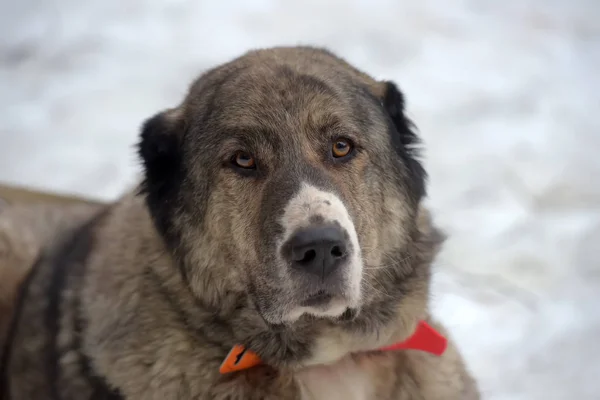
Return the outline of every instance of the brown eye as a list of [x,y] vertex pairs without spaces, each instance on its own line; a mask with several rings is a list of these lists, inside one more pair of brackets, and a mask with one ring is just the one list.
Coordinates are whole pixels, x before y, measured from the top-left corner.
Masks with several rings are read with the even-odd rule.
[[255,160],[251,155],[245,152],[240,151],[236,153],[232,159],[232,161],[237,167],[245,169],[254,169],[256,165]]
[[349,140],[345,139],[338,139],[333,143],[332,148],[332,153],[333,157],[337,158],[341,158],[347,156],[351,153],[353,149],[353,145],[352,144]]

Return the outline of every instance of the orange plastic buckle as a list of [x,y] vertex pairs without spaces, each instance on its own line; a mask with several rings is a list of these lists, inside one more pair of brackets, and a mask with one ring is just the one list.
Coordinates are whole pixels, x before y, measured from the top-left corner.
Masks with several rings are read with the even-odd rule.
[[241,345],[235,345],[230,351],[222,363],[219,370],[220,374],[225,374],[237,371],[248,369],[261,364],[260,358],[257,354]]

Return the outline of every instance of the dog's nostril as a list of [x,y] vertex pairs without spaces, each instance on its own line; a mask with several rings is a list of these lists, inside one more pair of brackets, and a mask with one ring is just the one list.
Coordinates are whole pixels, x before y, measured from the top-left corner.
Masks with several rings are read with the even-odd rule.
[[311,250],[306,251],[303,256],[302,259],[298,260],[297,261],[297,262],[305,264],[312,262],[316,257],[316,251],[311,249]]
[[331,250],[331,255],[337,258],[339,258],[343,256],[344,254],[344,252],[340,246],[334,246]]

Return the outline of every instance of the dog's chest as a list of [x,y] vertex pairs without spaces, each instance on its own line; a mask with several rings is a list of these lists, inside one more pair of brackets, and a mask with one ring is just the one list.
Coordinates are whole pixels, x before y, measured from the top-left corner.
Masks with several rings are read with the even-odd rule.
[[378,371],[384,366],[371,359],[357,359],[347,358],[331,366],[316,366],[308,368],[299,373],[296,377],[300,390],[302,400],[365,400],[374,398],[381,384],[381,376],[378,376]]

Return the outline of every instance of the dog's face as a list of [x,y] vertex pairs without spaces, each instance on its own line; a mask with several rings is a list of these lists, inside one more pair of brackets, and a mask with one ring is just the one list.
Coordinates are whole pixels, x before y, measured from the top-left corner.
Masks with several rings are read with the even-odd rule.
[[403,99],[394,84],[375,81],[325,51],[306,48],[283,48],[255,51],[207,73],[196,81],[182,105],[153,117],[144,125],[140,150],[146,168],[145,191],[155,223],[182,264],[182,272],[196,295],[217,306],[222,296],[231,291],[247,294],[261,317],[270,324],[292,324],[306,315],[340,321],[356,316],[364,306],[378,301],[393,304],[406,294],[391,284],[412,273],[405,260],[414,233],[419,202],[424,193],[424,173],[411,147],[417,141],[405,117]]

